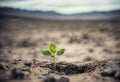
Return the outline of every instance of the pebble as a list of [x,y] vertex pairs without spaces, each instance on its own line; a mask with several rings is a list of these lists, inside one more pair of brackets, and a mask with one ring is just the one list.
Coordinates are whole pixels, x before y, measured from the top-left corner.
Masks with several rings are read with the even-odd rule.
[[46,75],[43,75],[39,77],[44,80],[42,81],[44,82],[56,82],[56,79],[54,77]]
[[5,66],[2,64],[0,64],[0,70],[6,70]]
[[30,67],[32,64],[32,62],[25,62],[24,65]]
[[114,76],[114,75],[116,72],[117,71],[113,68],[106,68],[101,74],[104,76]]
[[120,59],[117,63],[120,68]]
[[11,71],[12,77],[15,79],[23,79],[24,78],[24,74],[21,68],[13,68]]
[[43,75],[39,77],[41,78],[43,82],[69,82],[69,79],[66,77],[60,77],[60,79],[55,79],[54,77],[47,75]]
[[120,68],[119,64],[120,62],[117,63],[117,64],[110,66],[103,70],[103,72],[101,72],[101,75],[104,76],[108,76],[118,79],[120,79]]
[[69,82],[69,79],[65,77],[61,77],[60,80],[59,78],[57,82]]
[[114,74],[114,78],[119,79],[120,79],[120,71],[117,71],[115,75]]

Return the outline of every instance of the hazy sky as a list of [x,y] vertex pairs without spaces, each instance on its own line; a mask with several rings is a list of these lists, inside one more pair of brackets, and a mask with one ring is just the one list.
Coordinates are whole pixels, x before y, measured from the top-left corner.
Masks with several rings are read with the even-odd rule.
[[25,9],[34,10],[45,10],[43,11],[51,10],[62,13],[70,14],[71,13],[79,13],[83,12],[96,11],[105,11],[117,9],[120,9],[120,0],[0,0],[0,6],[3,6],[12,7]]

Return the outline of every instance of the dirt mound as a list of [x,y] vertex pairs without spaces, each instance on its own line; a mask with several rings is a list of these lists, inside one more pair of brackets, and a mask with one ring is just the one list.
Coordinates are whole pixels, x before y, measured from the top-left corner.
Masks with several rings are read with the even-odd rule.
[[[61,74],[62,73],[68,75],[81,74],[82,73],[91,72],[97,70],[97,69],[100,70],[105,67],[116,63],[119,59],[113,59],[115,60],[110,59],[108,60],[98,61],[90,63],[82,64],[77,65],[77,63],[73,63],[61,62],[57,63],[56,67],[56,71],[60,73]],[[42,63],[41,66],[43,67],[47,67],[53,70],[54,70],[53,64],[47,64],[46,62],[46,65],[44,61],[44,66]]]

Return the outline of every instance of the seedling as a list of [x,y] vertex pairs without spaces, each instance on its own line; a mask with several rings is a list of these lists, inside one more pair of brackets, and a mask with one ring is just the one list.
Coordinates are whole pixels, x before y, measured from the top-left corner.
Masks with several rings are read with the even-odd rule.
[[63,48],[59,50],[57,48],[55,44],[51,43],[49,49],[50,50],[46,50],[42,51],[42,54],[49,57],[53,57],[52,58],[54,69],[56,69],[56,59],[55,61],[56,54],[58,56],[62,55],[65,51],[65,49]]
[[108,30],[108,27],[99,27],[99,30],[102,32]]
[[89,37],[89,36],[88,32],[84,32],[83,31],[82,36],[84,39],[88,39]]
[[71,43],[77,40],[77,36],[75,35],[70,35],[69,38],[69,43]]
[[105,24],[100,24],[98,28],[100,32],[101,31],[102,32],[108,30],[109,29],[108,26],[104,25]]

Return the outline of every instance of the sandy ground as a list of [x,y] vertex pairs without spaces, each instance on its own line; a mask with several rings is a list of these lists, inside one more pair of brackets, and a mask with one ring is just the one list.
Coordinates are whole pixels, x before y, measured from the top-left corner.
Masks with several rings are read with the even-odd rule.
[[[93,63],[97,62],[104,63],[106,66],[115,63],[115,59],[120,59],[120,20],[111,19],[107,20],[91,20],[87,21],[81,20],[51,20],[35,19],[11,17],[1,17],[0,22],[0,30],[1,28],[0,35],[0,63],[5,65],[9,67],[3,72],[1,77],[7,79],[7,82],[40,82],[39,76],[43,74],[48,74],[48,72],[52,70],[46,65],[51,64],[51,58],[43,56],[41,52],[42,50],[50,48],[49,47],[50,43],[54,43],[57,45],[58,49],[63,48],[67,49],[66,50],[64,54],[62,56],[56,57],[57,62],[65,62],[68,64],[78,65],[80,66],[84,64],[93,64],[92,68],[97,65]],[[69,78],[71,82],[102,82],[119,82],[119,81],[109,77],[102,77],[100,73],[104,68],[105,67],[100,64],[91,71],[87,71],[81,74],[69,74],[67,75],[63,72],[61,75],[61,72],[57,71],[53,73],[49,73],[50,75],[55,77],[58,78],[61,76],[65,76]],[[26,70],[25,73],[25,79],[23,80],[15,80],[10,78],[10,70],[14,67],[20,67]],[[23,63],[27,61],[28,61],[32,62],[32,66],[28,68]],[[87,33],[88,34],[87,38],[83,38],[85,33]],[[102,29],[100,28],[103,27]]]

